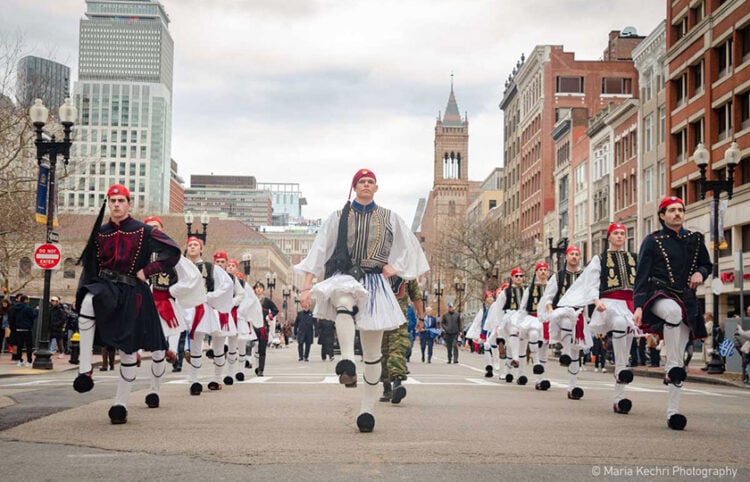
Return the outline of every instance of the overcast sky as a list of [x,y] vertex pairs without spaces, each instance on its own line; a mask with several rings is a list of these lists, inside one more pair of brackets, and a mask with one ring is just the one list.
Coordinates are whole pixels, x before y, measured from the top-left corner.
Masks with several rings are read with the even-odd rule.
[[[648,35],[665,16],[667,0],[162,0],[171,21],[169,28],[175,44],[172,156],[179,164],[179,173],[189,182],[190,174],[222,174],[253,175],[261,182],[298,182],[308,202],[302,213],[309,218],[324,217],[345,202],[351,177],[362,166],[375,171],[380,187],[376,200],[398,212],[410,225],[419,198],[427,196],[432,185],[434,125],[438,112],[445,110],[453,71],[455,92],[460,111],[469,117],[469,179],[482,181],[494,167],[502,165],[502,114],[498,107],[504,83],[519,58],[541,43],[562,45],[579,59],[600,59],[609,31],[634,26],[640,35]],[[2,0],[0,32],[21,31],[29,54],[48,56],[71,66],[73,80],[77,79],[78,22],[85,12],[85,0]]]

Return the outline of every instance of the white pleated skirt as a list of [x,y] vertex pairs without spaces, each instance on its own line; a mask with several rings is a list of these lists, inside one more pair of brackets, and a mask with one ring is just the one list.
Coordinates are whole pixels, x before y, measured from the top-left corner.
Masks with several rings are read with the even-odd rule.
[[[224,336],[221,331],[218,316],[218,312],[207,304],[204,303],[204,314],[202,318],[194,331],[198,333],[202,333],[206,335],[215,336]],[[185,310],[185,319],[188,330],[192,331],[193,322],[195,317],[195,308],[190,308]]]
[[614,329],[614,322],[615,318],[620,317],[624,318],[627,322],[627,326],[629,330],[634,330],[635,326],[633,319],[633,314],[629,309],[626,301],[622,300],[607,298],[600,299],[607,307],[604,312],[594,310],[589,323],[589,328],[598,334],[605,334]]
[[313,316],[319,319],[335,320],[337,315],[336,302],[340,296],[346,294],[352,296],[359,310],[355,317],[355,322],[358,329],[366,331],[392,330],[406,322],[403,312],[391,288],[390,282],[380,273],[367,273],[360,283],[353,276],[342,274],[337,274],[313,286],[310,296],[316,300]]
[[171,336],[178,335],[187,329],[187,325],[185,321],[185,311],[173,298],[168,301],[171,303],[177,322],[177,326],[171,328],[166,321],[161,315],[159,316],[162,328],[165,338],[169,338]]

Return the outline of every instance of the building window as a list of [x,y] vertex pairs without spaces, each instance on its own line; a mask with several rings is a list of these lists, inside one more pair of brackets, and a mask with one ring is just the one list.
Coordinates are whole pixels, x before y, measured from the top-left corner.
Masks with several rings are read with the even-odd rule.
[[602,78],[602,94],[632,94],[632,79],[628,78]]
[[748,91],[738,95],[738,100],[740,111],[740,115],[741,129],[745,129],[750,127],[750,91]]
[[644,152],[650,152],[653,148],[653,114],[649,114],[644,120]]
[[693,153],[698,144],[704,142],[704,118],[700,118],[700,119],[690,124],[691,134],[691,140],[692,138],[691,147],[692,147],[691,151]]
[[704,19],[705,15],[705,3],[701,1],[698,5],[690,9],[690,14],[692,18],[692,26],[696,25]]
[[652,96],[652,77],[653,75],[651,69],[645,73],[642,82],[642,93],[643,101],[647,101],[651,100]]
[[692,79],[692,89],[691,93],[693,96],[701,94],[703,91],[703,60],[697,64],[690,67],[690,71]]
[[682,38],[687,34],[688,28],[688,18],[689,17],[685,16],[673,24],[673,30],[675,39],[678,40]]
[[717,139],[720,141],[732,135],[732,103],[731,101],[713,110],[714,111],[717,123],[717,131],[718,135]]
[[663,106],[658,109],[659,115],[659,133],[658,140],[659,144],[663,144],[665,142],[666,132],[666,110],[664,106]]
[[731,37],[725,42],[716,48],[715,49],[717,59],[718,71],[718,79],[722,78],[730,73],[733,64],[732,59],[733,52],[732,51],[733,41]]
[[584,77],[572,77],[558,76],[556,79],[556,93],[584,93]]
[[675,87],[675,97],[677,106],[681,106],[685,104],[687,100],[688,95],[687,88],[687,74],[682,74],[679,78],[675,79],[674,83]]
[[489,204],[488,206],[490,210],[496,207],[497,205],[497,201],[493,199],[491,199],[490,201],[489,199]]
[[652,202],[654,198],[653,197],[654,170],[652,165],[644,170],[643,188],[644,194],[644,202]]
[[631,227],[632,228],[627,228],[627,235],[626,233],[627,241],[627,247],[626,249],[631,252],[635,252],[635,229]]
[[687,130],[683,129],[672,135],[676,153],[676,162],[679,163],[687,160]]
[[750,24],[738,30],[739,38],[741,43],[740,48],[740,54],[743,61],[750,59]]
[[63,265],[63,279],[75,279],[76,275],[75,271],[76,261],[72,258],[65,258]]
[[663,198],[666,194],[666,164],[664,160],[662,160],[657,163],[657,168],[658,182],[657,186],[658,192],[658,198]]

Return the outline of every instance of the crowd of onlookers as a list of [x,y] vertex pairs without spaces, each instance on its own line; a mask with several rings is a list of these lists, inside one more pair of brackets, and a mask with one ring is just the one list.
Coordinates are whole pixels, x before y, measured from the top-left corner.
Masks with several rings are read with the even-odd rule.
[[[39,313],[38,309],[31,306],[30,299],[27,295],[20,293],[15,295],[10,299],[1,299],[0,304],[0,316],[2,320],[2,328],[0,332],[0,354],[11,353],[13,361],[20,367],[32,365],[33,338],[35,327]],[[67,354],[71,356],[71,363],[77,363],[76,341],[78,329],[78,320],[77,316],[69,304],[63,303],[59,297],[54,296],[50,298],[50,323],[49,330],[50,350],[61,359]]]

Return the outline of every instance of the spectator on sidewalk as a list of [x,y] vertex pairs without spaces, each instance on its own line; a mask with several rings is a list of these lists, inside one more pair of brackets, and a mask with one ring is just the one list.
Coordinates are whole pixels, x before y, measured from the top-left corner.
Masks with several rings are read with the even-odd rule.
[[321,345],[321,357],[324,362],[327,356],[331,362],[334,359],[335,325],[333,321],[325,319],[320,319],[317,324],[318,344]]
[[16,341],[18,349],[18,357],[17,366],[24,366],[23,359],[23,349],[27,350],[25,366],[32,366],[33,334],[34,323],[38,315],[38,311],[29,305],[29,297],[21,294],[20,301],[14,305],[16,332]]
[[16,313],[15,304],[19,302],[24,294],[17,293],[7,312],[9,332],[9,338],[7,343],[9,348],[12,352],[12,361],[22,362],[22,360],[18,353],[16,319]]
[[462,322],[461,317],[458,313],[454,311],[454,306],[452,302],[447,303],[448,311],[442,317],[440,324],[440,328],[443,330],[445,343],[447,350],[448,363],[458,363],[458,346],[460,342],[460,335],[462,331]]
[[0,303],[0,317],[1,321],[0,332],[0,354],[7,352],[6,343],[9,347],[8,340],[9,342],[10,329],[8,323],[8,312],[11,306],[9,299],[3,299]]
[[605,373],[606,371],[606,334],[597,334],[593,339],[593,346],[591,351],[591,355],[595,358],[595,371]]
[[646,341],[649,352],[649,366],[654,367],[660,367],[661,356],[659,342],[658,338],[655,334],[651,333],[646,336],[647,340]]
[[55,350],[58,354],[58,358],[63,358],[65,350],[64,336],[65,326],[66,328],[67,315],[58,297],[53,295],[50,299],[50,303],[51,311],[50,316],[49,337],[50,341],[55,339]]

